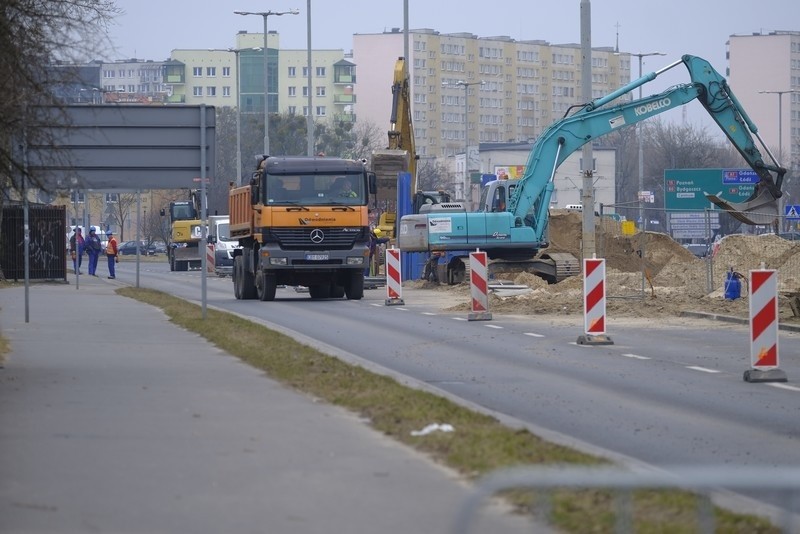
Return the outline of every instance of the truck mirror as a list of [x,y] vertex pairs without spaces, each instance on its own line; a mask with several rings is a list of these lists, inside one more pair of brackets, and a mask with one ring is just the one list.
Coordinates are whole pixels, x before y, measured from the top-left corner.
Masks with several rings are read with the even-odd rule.
[[377,194],[377,180],[375,172],[368,172],[367,175],[368,179],[368,183],[369,193],[373,195]]
[[160,216],[163,217],[165,216],[165,210],[162,208],[160,211]]
[[217,236],[212,234],[207,236],[207,243],[209,244],[213,244],[217,243]]

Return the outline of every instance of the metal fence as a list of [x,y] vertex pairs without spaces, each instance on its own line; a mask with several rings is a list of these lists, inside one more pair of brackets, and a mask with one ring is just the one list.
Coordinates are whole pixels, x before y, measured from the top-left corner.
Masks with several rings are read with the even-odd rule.
[[[615,467],[580,467],[558,466],[506,469],[491,473],[478,481],[472,493],[459,509],[451,531],[455,534],[468,534],[477,511],[484,501],[502,491],[518,489],[535,490],[537,500],[534,505],[534,513],[538,521],[552,522],[552,493],[557,490],[606,489],[615,493],[611,502],[614,532],[619,533],[635,532],[633,493],[639,490],[666,489],[685,490],[697,494],[694,527],[686,532],[714,533],[716,529],[714,503],[722,504],[738,513],[758,512],[787,533],[797,533],[800,523],[796,514],[800,492],[800,469],[796,467],[678,467],[667,470],[630,471]],[[755,501],[750,498],[730,493],[733,491],[756,492],[765,498],[771,497],[781,502],[780,506]],[[602,531],[588,526],[585,531],[597,532]]]
[[[29,279],[46,280],[66,280],[67,251],[66,232],[66,212],[63,206],[31,204],[29,210],[30,245],[29,254]],[[25,257],[24,252],[24,214],[22,205],[12,204],[3,207],[2,218],[2,230],[0,234],[0,266],[6,279],[20,280],[24,278]]]
[[[713,210],[702,212],[685,212],[648,207],[641,210],[635,205],[602,206],[598,224],[602,238],[597,241],[598,257],[605,257],[628,250],[631,270],[639,270],[641,280],[645,280],[647,263],[668,264],[668,258],[656,256],[673,251],[676,241],[697,257],[699,261],[685,262],[684,269],[695,271],[693,276],[680,276],[680,281],[684,288],[697,294],[708,294],[724,288],[727,274],[731,269],[747,277],[749,270],[764,268],[778,270],[779,290],[785,293],[800,293],[800,232],[795,230],[797,222],[792,218],[780,217],[774,226],[754,226],[742,225],[726,214]],[[633,296],[643,297],[648,285],[643,282]],[[611,278],[608,283],[609,297],[614,297],[614,282]],[[631,293],[629,283],[627,294]]]

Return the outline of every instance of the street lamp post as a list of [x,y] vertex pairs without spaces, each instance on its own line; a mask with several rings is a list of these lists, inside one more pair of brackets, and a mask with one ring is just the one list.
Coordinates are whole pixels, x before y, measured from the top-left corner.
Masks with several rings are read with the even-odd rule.
[[268,74],[268,17],[273,15],[278,16],[289,14],[295,15],[299,14],[299,10],[293,9],[288,11],[278,12],[273,11],[259,12],[234,11],[235,14],[242,15],[257,15],[263,17],[264,45],[264,113],[265,117],[264,134],[264,155],[269,154],[269,116],[268,83],[269,79]]
[[469,145],[468,132],[468,91],[470,86],[478,85],[482,85],[485,83],[483,80],[474,82],[468,82],[461,80],[454,82],[446,82],[442,84],[444,87],[457,86],[463,87],[465,99],[464,104],[464,122],[465,146],[464,175],[464,179],[463,183],[464,187],[464,193],[466,196],[469,181],[468,178],[468,168],[469,160],[468,149]]
[[241,114],[240,105],[241,83],[241,72],[240,53],[245,50],[259,51],[260,49],[256,47],[248,49],[236,49],[230,48],[229,51],[235,53],[236,75],[236,167],[236,175],[237,185],[242,185],[242,175],[241,171],[242,167],[241,152]]
[[[645,226],[643,199],[642,197],[644,188],[643,149],[642,125],[640,122],[637,126],[638,150],[638,191],[637,195],[639,210],[639,221],[643,231]],[[629,55],[638,57],[638,74],[640,79],[642,76],[642,61],[643,57],[652,56],[663,56],[667,54],[656,52],[649,52],[647,53],[632,53]],[[642,88],[640,84],[638,96],[641,101],[642,96]]]
[[[776,94],[778,97],[778,161],[783,161],[784,157],[782,142],[782,98],[784,94],[791,93],[799,93],[800,91],[796,90],[780,90],[778,91],[759,91],[760,94]],[[782,202],[786,202],[786,195],[782,197]]]

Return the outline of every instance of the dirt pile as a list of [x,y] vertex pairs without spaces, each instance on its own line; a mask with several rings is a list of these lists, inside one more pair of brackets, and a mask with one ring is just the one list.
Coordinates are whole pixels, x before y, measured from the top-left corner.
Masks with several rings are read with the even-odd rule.
[[[748,278],[750,270],[763,267],[779,270],[779,308],[782,322],[800,322],[794,315],[789,304],[789,294],[800,291],[800,245],[773,235],[756,236],[732,235],[720,240],[711,258],[698,258],[666,234],[652,232],[638,233],[632,236],[622,235],[619,228],[606,224],[596,232],[597,255],[606,259],[607,281],[607,312],[610,317],[654,317],[677,316],[683,311],[698,311],[743,317],[749,317],[746,279],[742,284],[741,298],[732,301],[724,299],[724,286],[727,272],[732,268]],[[525,314],[582,314],[582,276],[574,277],[550,286],[537,276],[526,272],[508,277],[513,283],[526,285],[533,290],[526,294],[500,298],[494,294],[490,295],[490,309],[502,313]],[[567,252],[581,258],[582,219],[578,212],[554,212],[550,220],[551,252]],[[466,283],[455,287],[440,286],[437,290],[464,292],[465,304],[456,309],[469,309],[469,287]]]

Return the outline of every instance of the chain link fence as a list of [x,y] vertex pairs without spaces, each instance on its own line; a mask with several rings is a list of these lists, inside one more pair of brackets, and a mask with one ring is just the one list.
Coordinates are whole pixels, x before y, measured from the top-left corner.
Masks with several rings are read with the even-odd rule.
[[[667,277],[678,278],[685,290],[694,294],[706,295],[724,288],[728,274],[732,270],[748,278],[750,270],[764,268],[778,270],[779,291],[789,295],[800,294],[800,232],[796,230],[797,223],[794,218],[780,217],[775,225],[753,226],[741,224],[719,210],[692,211],[666,210],[662,208],[642,207],[635,203],[631,205],[601,205],[598,227],[597,253],[599,257],[627,256],[626,275],[618,273],[609,277],[607,290],[609,298],[622,297],[644,297],[650,286],[658,281],[665,282]],[[683,254],[676,258],[676,246],[681,246],[692,255]],[[631,281],[631,274],[637,272],[642,282],[637,285]],[[615,277],[624,279],[625,284],[615,284]],[[664,271],[656,270],[662,266],[666,266]],[[776,228],[786,230],[775,233]],[[639,289],[631,292],[631,287]]]

